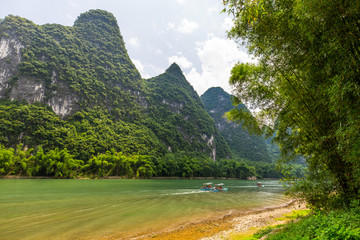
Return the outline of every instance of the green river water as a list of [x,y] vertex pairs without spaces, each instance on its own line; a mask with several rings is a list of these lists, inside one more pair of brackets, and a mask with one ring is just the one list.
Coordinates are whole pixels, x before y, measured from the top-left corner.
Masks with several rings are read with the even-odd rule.
[[167,179],[141,180],[126,180],[118,179],[94,180],[27,179],[0,179],[0,239],[92,239],[121,236],[121,234],[153,232],[169,227],[175,227],[185,223],[226,214],[233,210],[246,210],[268,206],[279,205],[288,201],[283,192],[282,184],[277,181],[263,181],[264,187],[258,188],[255,181],[233,180],[212,180],[213,183],[223,183],[230,189],[226,192],[205,192],[199,190],[203,183],[210,180],[171,180]]

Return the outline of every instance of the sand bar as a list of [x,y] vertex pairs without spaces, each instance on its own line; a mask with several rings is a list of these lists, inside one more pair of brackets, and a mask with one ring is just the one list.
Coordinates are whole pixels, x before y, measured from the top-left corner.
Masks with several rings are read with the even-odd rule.
[[286,221],[275,220],[287,213],[291,213],[293,210],[306,209],[305,204],[301,204],[293,200],[289,200],[286,204],[244,211],[233,211],[228,214],[212,219],[207,219],[202,221],[190,223],[171,229],[167,229],[159,232],[142,234],[135,236],[136,235],[119,236],[106,239],[125,239],[154,240],[181,240],[185,239],[190,240],[196,240],[200,239],[205,240],[231,239],[234,234],[242,234],[247,235],[255,232],[259,228],[276,224],[281,224]]

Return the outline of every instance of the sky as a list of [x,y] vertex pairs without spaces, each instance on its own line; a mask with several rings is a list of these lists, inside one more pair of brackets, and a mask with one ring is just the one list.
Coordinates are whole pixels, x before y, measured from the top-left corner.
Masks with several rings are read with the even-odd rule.
[[240,45],[240,47],[232,40],[228,39],[226,31],[232,26],[232,18],[225,13],[221,13],[223,8],[222,0],[1,0],[0,18],[4,18],[10,14],[20,16],[28,19],[39,25],[50,23],[54,23],[71,26],[80,14],[92,9],[101,9],[111,12],[116,18],[129,55],[143,78],[154,77],[162,73],[175,61],[180,67],[186,78],[200,96],[211,87],[221,87],[229,93],[233,93],[228,81],[232,67],[238,62],[255,62]]

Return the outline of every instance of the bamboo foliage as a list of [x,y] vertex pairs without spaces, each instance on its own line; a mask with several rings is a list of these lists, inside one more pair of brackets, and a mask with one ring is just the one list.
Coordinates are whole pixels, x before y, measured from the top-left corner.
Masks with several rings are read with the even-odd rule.
[[[230,82],[236,89],[238,102],[244,102],[262,110],[257,119],[250,119],[245,113],[234,111],[227,114],[231,120],[248,120],[247,127],[257,132],[266,131],[270,134],[277,133],[275,140],[282,146],[283,159],[288,161],[296,156],[302,156],[307,159],[309,174],[305,180],[301,182],[303,188],[296,186],[294,194],[319,207],[337,206],[338,202],[343,202],[347,207],[352,199],[359,199],[360,179],[359,171],[360,119],[360,92],[359,84],[360,74],[359,70],[360,60],[360,32],[359,27],[360,5],[358,1],[306,1],[288,0],[272,1],[268,0],[250,1],[224,0],[225,11],[234,16],[234,27],[229,31],[229,36],[243,43],[259,60],[257,65],[239,63],[232,70]],[[318,186],[329,186],[329,182],[331,187],[318,188]],[[264,125],[264,121],[272,123]]]

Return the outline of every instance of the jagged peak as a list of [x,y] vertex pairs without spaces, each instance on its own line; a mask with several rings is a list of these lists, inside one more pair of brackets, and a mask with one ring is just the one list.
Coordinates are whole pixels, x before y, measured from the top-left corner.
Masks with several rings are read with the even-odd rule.
[[219,87],[212,87],[205,91],[202,96],[213,95],[219,96],[223,96],[223,97],[231,99],[231,95],[224,90],[223,88]]
[[184,77],[183,73],[180,67],[175,62],[172,64],[171,65],[168,69],[167,68],[165,72],[168,73],[169,73],[176,76],[177,77],[181,77],[185,78]]
[[87,23],[92,22],[96,23],[98,21],[104,22],[109,24],[112,25],[117,25],[117,21],[113,14],[107,11],[99,9],[93,9],[81,14],[76,20],[74,24],[74,26],[75,26],[81,23]]
[[[102,48],[109,52],[115,52],[127,54],[124,41],[123,41],[117,21],[113,14],[104,10],[97,9],[95,10],[90,10],[86,12],[81,14],[75,22],[74,27],[76,31],[81,37],[82,40],[86,40],[93,44],[97,48]],[[108,44],[110,42],[113,44]]]
[[213,92],[222,93],[228,93],[226,92],[225,92],[223,88],[219,87],[213,87],[209,88],[208,90],[206,90],[204,94]]

